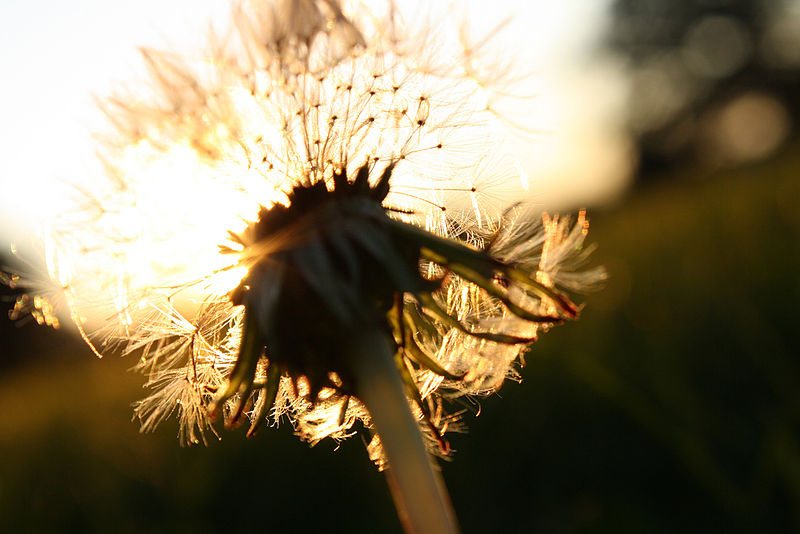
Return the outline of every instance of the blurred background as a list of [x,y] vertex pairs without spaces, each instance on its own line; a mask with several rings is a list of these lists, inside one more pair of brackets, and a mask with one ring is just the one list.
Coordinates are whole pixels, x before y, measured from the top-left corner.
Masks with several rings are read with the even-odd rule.
[[[543,128],[526,164],[539,202],[546,208],[590,207],[591,241],[600,245],[592,260],[607,267],[610,277],[604,291],[589,296],[581,321],[548,332],[527,356],[521,384],[507,383],[497,395],[482,400],[479,417],[467,416],[470,434],[451,438],[456,455],[442,467],[465,533],[712,532],[794,532],[800,529],[800,344],[796,332],[800,294],[800,140],[800,0],[574,0],[504,4],[525,39],[527,58],[541,80],[536,119]],[[373,468],[358,437],[339,444],[324,442],[312,449],[294,437],[288,423],[245,441],[243,432],[229,432],[208,447],[179,448],[175,427],[165,423],[155,435],[140,435],[129,405],[142,396],[142,377],[126,371],[134,362],[111,358],[98,360],[70,333],[8,321],[3,312],[0,321],[0,517],[10,532],[401,532],[382,475]],[[167,9],[149,1],[126,7],[85,0],[43,9],[11,2],[0,5],[0,64],[9,82],[2,87],[0,239],[24,244],[48,210],[48,180],[67,178],[91,160],[91,150],[80,151],[94,121],[85,112],[90,90],[103,94],[113,79],[138,68],[131,44],[165,36],[173,43],[192,35],[218,8],[175,0]],[[4,307],[13,305],[13,292],[0,286]],[[14,264],[9,254],[2,252],[0,265]]]

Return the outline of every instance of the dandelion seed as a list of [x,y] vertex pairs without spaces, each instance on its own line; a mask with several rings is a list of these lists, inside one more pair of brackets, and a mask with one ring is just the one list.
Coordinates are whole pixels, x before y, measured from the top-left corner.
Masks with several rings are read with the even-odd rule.
[[[530,211],[507,200],[529,187],[515,155],[506,151],[496,113],[486,103],[494,98],[484,63],[477,69],[476,51],[488,41],[468,42],[464,31],[451,43],[428,28],[405,25],[390,3],[383,13],[360,4],[323,0],[255,0],[236,3],[229,37],[212,36],[209,54],[199,60],[144,49],[151,87],[103,102],[111,129],[103,138],[102,155],[109,181],[59,216],[50,230],[50,279],[67,282],[72,319],[100,301],[109,319],[89,333],[92,346],[137,356],[152,394],[136,404],[135,413],[146,432],[174,414],[179,420],[181,442],[205,442],[218,417],[233,426],[249,419],[250,436],[264,423],[287,416],[304,440],[345,439],[362,427],[372,433],[369,454],[381,468],[388,466],[394,495],[408,529],[423,532],[455,531],[455,520],[425,453],[449,454],[446,433],[461,428],[458,414],[447,415],[444,399],[492,393],[514,372],[515,363],[540,332],[577,316],[580,309],[564,291],[579,292],[603,278],[602,270],[582,270],[587,219],[550,216],[531,222]],[[34,317],[53,324],[54,311],[32,297]]]

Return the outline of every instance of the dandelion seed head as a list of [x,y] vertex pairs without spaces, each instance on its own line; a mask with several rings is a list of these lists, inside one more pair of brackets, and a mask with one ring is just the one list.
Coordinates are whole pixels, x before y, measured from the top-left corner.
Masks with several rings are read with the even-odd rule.
[[[134,406],[145,432],[171,416],[178,417],[181,442],[198,443],[217,433],[209,411],[234,424],[249,415],[252,434],[261,422],[288,419],[302,438],[313,444],[326,437],[340,440],[354,434],[357,422],[370,429],[370,414],[354,393],[348,357],[338,351],[350,335],[367,326],[382,329],[394,342],[412,408],[434,453],[447,454],[443,433],[461,429],[459,414],[447,414],[446,399],[489,394],[515,374],[520,355],[543,330],[576,316],[579,310],[562,291],[578,292],[602,280],[602,270],[584,270],[586,217],[532,216],[530,207],[515,203],[531,186],[507,140],[516,133],[492,105],[510,84],[510,66],[487,60],[492,36],[473,36],[466,28],[404,20],[391,2],[341,2],[334,0],[242,0],[233,5],[233,26],[223,33],[210,35],[203,53],[189,58],[151,49],[141,50],[149,77],[100,102],[109,126],[97,136],[106,178],[88,191],[76,186],[70,207],[58,215],[47,230],[47,274],[65,296],[63,305],[96,351],[136,355],[150,395]],[[56,327],[58,308],[41,295],[18,305]],[[380,439],[375,435],[368,449],[381,466]]]

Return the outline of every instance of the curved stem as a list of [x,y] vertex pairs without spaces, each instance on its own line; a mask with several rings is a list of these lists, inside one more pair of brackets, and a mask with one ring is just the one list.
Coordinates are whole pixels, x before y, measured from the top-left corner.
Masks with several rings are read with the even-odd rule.
[[410,410],[403,383],[395,365],[392,347],[385,335],[378,331],[368,331],[355,338],[350,347],[356,360],[354,381],[357,397],[367,406],[388,460],[387,477],[399,516],[407,534],[457,534],[459,529],[449,496],[441,476],[425,448],[418,425]]

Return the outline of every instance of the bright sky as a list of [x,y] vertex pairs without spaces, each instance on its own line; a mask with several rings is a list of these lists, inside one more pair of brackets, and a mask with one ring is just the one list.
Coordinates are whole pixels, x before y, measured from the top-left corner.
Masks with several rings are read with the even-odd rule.
[[[99,120],[91,95],[106,96],[117,81],[135,79],[142,70],[136,46],[191,49],[191,43],[202,45],[209,20],[225,20],[229,3],[224,0],[139,0],[135,2],[110,2],[106,0],[39,0],[3,0],[0,4],[0,70],[4,77],[0,89],[0,240],[17,239],[58,207],[58,199],[48,194],[56,180],[74,181],[93,167],[91,135]],[[538,201],[544,205],[571,207],[599,202],[623,188],[628,171],[626,143],[616,127],[623,92],[619,75],[585,56],[598,39],[609,0],[523,0],[500,2],[493,6],[477,1],[454,3],[469,10],[471,20],[490,25],[514,14],[504,38],[536,75],[535,98],[528,121],[539,133],[532,144],[528,138],[519,146]]]

